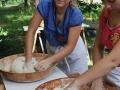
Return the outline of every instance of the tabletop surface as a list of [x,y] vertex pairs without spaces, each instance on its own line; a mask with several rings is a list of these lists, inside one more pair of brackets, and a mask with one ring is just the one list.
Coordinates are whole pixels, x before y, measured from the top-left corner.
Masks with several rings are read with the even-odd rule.
[[56,67],[55,68],[48,77],[45,78],[41,80],[33,82],[29,82],[25,83],[27,82],[23,83],[20,83],[11,81],[7,79],[2,75],[1,74],[3,81],[3,82],[5,86],[6,90],[34,90],[41,84],[48,81],[55,79],[67,77],[61,70]]

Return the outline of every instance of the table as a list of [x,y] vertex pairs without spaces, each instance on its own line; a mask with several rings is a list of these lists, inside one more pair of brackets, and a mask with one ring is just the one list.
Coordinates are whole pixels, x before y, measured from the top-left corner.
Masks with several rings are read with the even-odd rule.
[[41,84],[48,81],[55,79],[67,77],[61,70],[56,67],[55,68],[48,77],[45,78],[41,80],[35,82],[21,83],[11,81],[7,79],[2,75],[1,74],[3,81],[3,82],[5,86],[6,90],[34,90]]

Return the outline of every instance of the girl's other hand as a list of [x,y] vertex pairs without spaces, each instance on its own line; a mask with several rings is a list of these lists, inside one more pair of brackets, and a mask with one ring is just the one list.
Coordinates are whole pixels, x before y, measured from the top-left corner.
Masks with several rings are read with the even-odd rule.
[[105,90],[105,88],[104,88],[102,80],[98,79],[94,81],[93,80],[90,90]]
[[50,67],[51,66],[51,62],[47,59],[43,60],[42,60],[38,62],[39,63],[35,65],[36,72],[37,71],[43,71]]

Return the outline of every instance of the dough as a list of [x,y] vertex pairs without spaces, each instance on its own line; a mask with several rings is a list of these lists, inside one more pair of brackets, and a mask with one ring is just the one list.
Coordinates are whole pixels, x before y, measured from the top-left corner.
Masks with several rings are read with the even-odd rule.
[[12,62],[11,67],[11,72],[16,73],[22,73],[23,71],[22,65],[23,66],[25,62],[25,57],[22,56],[17,58]]
[[65,90],[62,88],[55,88],[52,90]]
[[70,84],[65,84],[64,87],[57,87],[52,90],[63,90]]
[[18,57],[12,62],[11,67],[11,72],[16,73],[30,73],[35,72],[34,66],[38,63],[35,58],[32,58],[31,63],[30,62],[27,68],[23,68],[23,66],[25,62],[25,57],[23,56],[19,56],[21,57]]
[[33,58],[32,58],[31,62],[28,64],[27,68],[25,68],[23,69],[23,73],[27,73],[36,72],[36,69],[35,71],[34,66],[39,62],[35,60],[37,59]]
[[[66,84],[62,87],[57,87],[52,90],[63,90],[70,84]],[[76,89],[74,90],[78,90],[80,89]]]
[[10,72],[11,61],[9,59],[8,57],[8,59],[4,61],[3,60],[4,64],[2,62],[3,66],[3,70],[9,72]]

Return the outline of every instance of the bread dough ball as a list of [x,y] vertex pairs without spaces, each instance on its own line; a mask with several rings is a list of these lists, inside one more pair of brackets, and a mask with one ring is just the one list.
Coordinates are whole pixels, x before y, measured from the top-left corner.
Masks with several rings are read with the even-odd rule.
[[23,56],[19,56],[21,57],[18,57],[12,62],[11,67],[11,72],[16,73],[22,73],[23,71],[23,66],[25,62],[25,57]]
[[34,66],[38,63],[35,58],[32,58],[31,63],[30,62],[27,68],[23,68],[23,66],[25,62],[25,57],[23,56],[19,56],[21,57],[18,57],[12,62],[11,67],[11,72],[16,73],[30,73],[35,72]]
[[28,67],[23,69],[23,73],[27,73],[36,72],[36,69],[35,71],[34,66],[39,62],[35,60],[37,59],[33,58],[32,59],[28,65],[26,66]]

